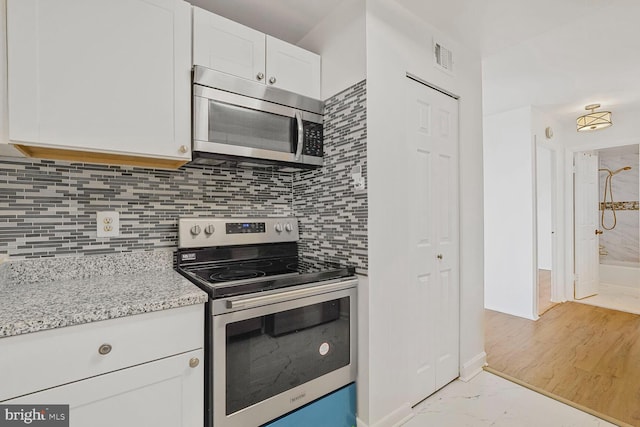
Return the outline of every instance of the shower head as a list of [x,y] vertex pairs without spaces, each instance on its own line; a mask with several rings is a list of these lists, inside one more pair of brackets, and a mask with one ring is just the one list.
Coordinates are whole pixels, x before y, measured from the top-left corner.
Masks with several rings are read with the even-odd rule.
[[625,167],[619,169],[611,173],[611,175],[614,175],[620,172],[629,170],[633,169],[629,166],[625,166]]

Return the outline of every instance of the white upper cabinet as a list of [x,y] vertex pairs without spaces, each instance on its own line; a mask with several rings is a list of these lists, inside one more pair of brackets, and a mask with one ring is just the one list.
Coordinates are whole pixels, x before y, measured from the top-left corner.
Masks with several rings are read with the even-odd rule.
[[200,65],[250,80],[263,80],[265,73],[265,35],[257,31],[220,16],[196,7],[193,7],[193,60],[195,65]]
[[90,159],[102,157],[95,153],[121,157],[173,159],[176,166],[190,160],[190,127],[191,13],[189,4],[180,0],[8,0],[7,8],[8,44],[9,138],[30,155],[48,157],[39,153],[53,153],[52,158],[64,158],[66,150],[83,154]]
[[320,56],[296,46],[274,38],[250,28],[202,9],[194,7],[193,12],[194,37],[193,42],[193,63],[240,77],[317,99],[321,97],[320,84],[321,60]]
[[321,78],[320,74],[321,66],[320,56],[294,45],[285,42],[267,35],[266,38],[266,66],[267,71],[266,78],[268,84],[293,92],[314,98],[319,99],[321,87],[320,86]]

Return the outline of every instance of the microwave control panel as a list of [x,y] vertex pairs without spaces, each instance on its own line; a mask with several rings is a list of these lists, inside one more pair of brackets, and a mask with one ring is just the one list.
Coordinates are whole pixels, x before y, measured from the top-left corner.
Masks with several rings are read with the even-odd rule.
[[304,145],[302,153],[303,155],[307,155],[319,157],[323,157],[323,124],[314,123],[310,122],[304,122]]

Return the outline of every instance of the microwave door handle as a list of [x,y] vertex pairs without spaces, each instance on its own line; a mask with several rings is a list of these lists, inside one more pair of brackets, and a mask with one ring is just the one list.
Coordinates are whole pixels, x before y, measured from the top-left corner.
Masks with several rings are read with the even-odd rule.
[[297,123],[298,137],[297,141],[297,146],[295,156],[295,160],[298,161],[302,153],[304,144],[304,128],[303,126],[302,113],[296,109],[295,114],[295,119]]

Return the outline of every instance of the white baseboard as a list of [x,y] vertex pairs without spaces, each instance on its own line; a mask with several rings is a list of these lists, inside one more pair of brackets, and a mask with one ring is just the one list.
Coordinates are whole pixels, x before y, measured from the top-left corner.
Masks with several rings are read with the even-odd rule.
[[410,420],[414,415],[412,411],[410,406],[408,405],[404,405],[370,426],[359,418],[357,418],[357,427],[396,427],[400,426]]
[[486,360],[487,356],[485,352],[481,352],[470,360],[463,364],[460,373],[460,381],[467,382],[480,373],[485,365],[487,364]]

